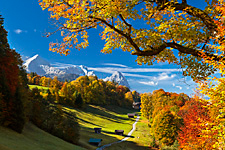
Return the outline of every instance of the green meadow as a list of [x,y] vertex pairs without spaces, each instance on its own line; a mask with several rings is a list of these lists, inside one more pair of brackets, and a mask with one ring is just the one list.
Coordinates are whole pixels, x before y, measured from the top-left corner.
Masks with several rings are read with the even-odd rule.
[[48,133],[38,128],[34,125],[28,122],[25,126],[22,134],[20,134],[7,128],[1,127],[0,125],[0,150],[76,150],[84,150],[84,148],[71,144]]
[[[80,138],[79,142],[81,146],[86,148],[89,149],[96,149],[97,147],[89,144],[88,141],[91,138],[98,138],[103,139],[102,144],[103,145],[115,142],[124,138],[129,132],[132,128],[132,124],[136,121],[133,119],[128,118],[127,113],[133,112],[135,110],[131,109],[127,109],[116,106],[107,106],[103,107],[94,105],[89,105],[83,110],[75,109],[67,107],[63,107],[63,111],[69,112],[71,111],[76,113],[78,122],[79,122],[81,128],[80,133]],[[102,130],[101,134],[97,134],[93,131],[95,127],[102,128]],[[115,130],[119,130],[124,130],[124,136],[118,135],[115,134]]]
[[28,85],[30,89],[37,88],[43,92],[43,93],[47,93],[47,91],[49,88],[50,87],[46,87],[37,85]]
[[[78,150],[82,149],[95,150],[97,147],[89,144],[88,142],[90,138],[98,138],[103,140],[101,145],[112,143],[120,140],[124,138],[129,133],[132,128],[132,124],[136,121],[132,118],[128,118],[127,113],[132,113],[137,111],[133,109],[129,109],[111,105],[107,106],[86,105],[86,107],[82,109],[76,109],[72,107],[62,106],[62,110],[67,113],[75,113],[79,124],[80,128],[79,146],[71,144],[56,137],[45,132],[37,127],[31,123],[27,123],[21,135],[9,129],[4,128],[0,126],[0,150],[23,150],[27,149],[38,150],[70,150],[74,149]],[[140,149],[149,149],[149,140],[150,136],[149,129],[147,125],[147,120],[145,120],[141,117],[140,121],[136,125],[137,127],[130,138],[126,141],[121,143],[115,144],[109,147],[105,149]],[[29,89],[36,88],[41,89],[45,92],[49,89],[41,86],[33,85],[29,85]],[[102,128],[101,134],[97,134],[93,131],[95,127]],[[114,130],[124,130],[124,135],[116,135]]]

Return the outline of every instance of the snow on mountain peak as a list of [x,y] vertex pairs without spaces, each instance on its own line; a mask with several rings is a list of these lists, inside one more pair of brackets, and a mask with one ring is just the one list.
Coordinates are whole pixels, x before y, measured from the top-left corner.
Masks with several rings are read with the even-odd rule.
[[[60,67],[54,67],[47,61],[43,59],[37,54],[30,58],[26,60],[24,64],[26,67],[27,72],[35,72],[39,75],[43,76],[47,76],[52,78],[55,76],[57,76],[59,80],[64,81],[65,79],[70,80],[75,80],[77,77],[86,75],[89,76],[96,76],[94,72],[95,71],[90,71],[86,66],[82,65],[67,65]],[[115,71],[111,76],[104,79],[102,80],[107,81],[117,82],[120,85],[126,86],[126,87],[130,88],[130,87],[126,79],[121,72],[117,71]]]
[[26,68],[27,72],[35,72],[40,75],[44,75],[45,73],[45,72],[41,66],[42,65],[49,66],[50,68],[50,63],[47,61],[43,59],[37,54],[30,58],[25,61],[24,65]]
[[78,66],[79,65],[72,65],[65,67],[62,68],[52,67],[50,63],[43,59],[37,54],[30,58],[26,60],[24,64],[26,67],[27,72],[35,72],[39,75],[44,76],[42,75],[47,76],[52,78],[55,76],[57,76],[59,80],[66,80],[64,79],[71,80],[75,80],[77,77],[86,75],[91,76],[95,76],[94,72],[93,71],[89,71],[87,67],[82,65]]
[[114,82],[112,81],[119,83],[117,84],[125,86],[129,88],[130,88],[129,84],[126,79],[122,74],[121,72],[117,71],[116,71],[111,75],[113,76],[107,77],[103,80],[105,81],[109,81]]

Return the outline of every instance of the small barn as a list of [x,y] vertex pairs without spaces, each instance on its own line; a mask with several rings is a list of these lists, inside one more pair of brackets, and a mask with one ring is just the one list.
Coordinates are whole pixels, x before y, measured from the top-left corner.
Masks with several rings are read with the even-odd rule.
[[135,114],[136,113],[129,113],[127,114],[129,118],[134,118]]
[[103,128],[94,128],[95,132],[95,133],[100,134],[101,133],[101,129]]
[[99,139],[91,138],[90,137],[89,142],[91,145],[100,146],[102,141],[102,139]]
[[119,135],[123,135],[124,131],[125,130],[115,130],[115,134]]

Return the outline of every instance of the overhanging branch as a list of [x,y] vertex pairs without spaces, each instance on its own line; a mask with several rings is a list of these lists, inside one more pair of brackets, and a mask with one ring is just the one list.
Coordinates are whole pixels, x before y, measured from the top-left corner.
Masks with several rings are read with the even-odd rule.
[[141,52],[141,51],[138,46],[128,34],[126,34],[122,31],[116,28],[114,28],[116,27],[112,25],[107,22],[106,20],[99,18],[91,16],[88,17],[96,20],[97,20],[101,22],[112,29],[119,34],[127,39],[137,52]]
[[[132,55],[143,56],[153,56],[158,54],[164,50],[169,47],[172,48],[177,49],[179,52],[187,54],[191,54],[192,56],[201,57],[202,59],[202,52],[198,50],[192,48],[186,47],[182,45],[178,44],[174,42],[171,43],[167,42],[169,43],[164,43],[160,46],[156,48],[153,48],[149,50],[143,51],[133,52]],[[212,60],[219,61],[225,60],[225,58],[223,57],[221,57],[217,55],[205,52],[204,51],[204,55],[207,57],[211,58]]]

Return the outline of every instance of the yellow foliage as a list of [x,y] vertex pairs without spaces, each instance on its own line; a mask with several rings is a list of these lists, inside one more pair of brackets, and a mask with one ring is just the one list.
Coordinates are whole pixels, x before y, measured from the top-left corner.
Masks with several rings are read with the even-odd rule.
[[[168,0],[167,2],[153,1],[129,0],[91,0],[87,1],[79,0],[39,0],[39,4],[43,9],[47,9],[50,13],[51,17],[59,22],[57,31],[61,31],[62,42],[54,42],[50,43],[50,50],[61,54],[68,55],[71,49],[75,48],[79,50],[85,48],[89,45],[88,36],[88,30],[93,28],[102,27],[101,38],[106,42],[102,52],[105,53],[112,53],[113,50],[119,48],[132,54],[138,56],[137,60],[138,64],[151,64],[156,61],[159,62],[165,62],[178,64],[183,68],[189,68],[184,70],[184,75],[190,75],[195,80],[204,78],[215,71],[209,64],[208,60],[210,60],[214,57],[223,57],[224,47],[223,49],[224,41],[217,41],[224,36],[224,4],[223,0],[206,1],[207,7],[203,10],[190,5],[184,1],[180,2],[172,0]],[[173,54],[176,48],[179,52],[179,58]],[[215,63],[219,63],[218,58]],[[214,55],[215,51],[218,55]],[[201,60],[204,56],[205,60]]]

